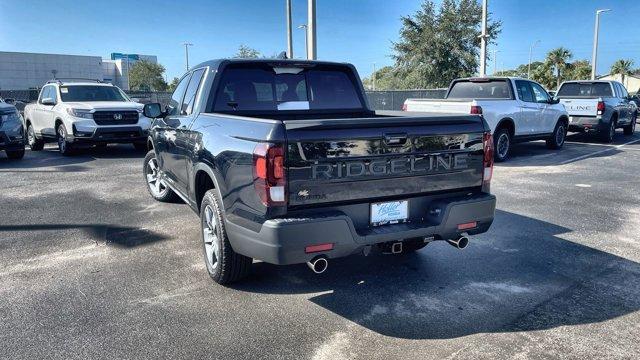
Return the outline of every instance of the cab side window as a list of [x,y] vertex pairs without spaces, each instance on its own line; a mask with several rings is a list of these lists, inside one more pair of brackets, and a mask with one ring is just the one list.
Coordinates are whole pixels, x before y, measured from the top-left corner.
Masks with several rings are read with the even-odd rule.
[[181,107],[185,92],[187,88],[191,74],[187,74],[179,83],[171,97],[170,103],[169,104],[169,108],[168,115],[177,115],[180,113]]
[[528,81],[518,80],[516,80],[516,89],[519,97],[521,101],[528,102],[536,102],[533,95],[530,84]]
[[536,83],[530,82],[530,83],[536,102],[541,103],[548,103],[549,101],[549,96],[547,92],[541,86]]
[[199,69],[194,71],[186,91],[181,107],[181,115],[190,115],[193,111],[194,106],[197,93],[199,86],[204,74],[205,69]]
[[629,95],[624,86],[625,85],[619,84],[620,89],[621,93],[620,93],[622,98],[627,98]]

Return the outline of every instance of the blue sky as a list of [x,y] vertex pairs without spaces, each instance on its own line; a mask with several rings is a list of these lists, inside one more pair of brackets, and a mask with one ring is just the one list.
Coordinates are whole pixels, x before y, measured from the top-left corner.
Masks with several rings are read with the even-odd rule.
[[[194,44],[190,49],[190,63],[233,55],[240,44],[246,44],[270,56],[286,49],[284,0],[226,0],[138,1],[0,0],[0,51],[16,51],[108,56],[112,52],[152,54],[166,67],[169,79],[181,75],[184,69],[184,49],[181,44],[186,40]],[[517,0],[489,0],[489,10],[494,18],[503,20],[503,29],[497,41],[498,56],[497,69],[508,69],[527,62],[530,43],[541,40],[533,52],[533,59],[542,59],[549,49],[563,45],[573,51],[575,59],[590,59],[592,42],[595,10],[599,8],[611,8],[613,12],[602,14],[598,71],[605,74],[613,61],[620,58],[634,59],[636,67],[640,67],[640,0],[539,0],[534,2]],[[420,7],[421,0],[317,0],[318,28],[318,55],[319,59],[353,62],[363,76],[370,74],[375,61],[378,67],[391,64],[391,42],[398,39],[401,16],[411,14]],[[306,23],[306,0],[293,0],[294,26]],[[294,29],[294,52],[298,57],[304,54],[304,36],[302,30]],[[492,72],[494,64],[490,61],[488,72]]]

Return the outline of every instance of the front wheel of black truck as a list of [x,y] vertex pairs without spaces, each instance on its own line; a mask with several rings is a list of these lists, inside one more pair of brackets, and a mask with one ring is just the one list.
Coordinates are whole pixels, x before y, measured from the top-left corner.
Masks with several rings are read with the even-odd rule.
[[203,245],[203,253],[207,270],[211,278],[216,282],[220,284],[229,284],[237,281],[247,276],[250,272],[252,263],[252,259],[237,253],[233,250],[227,236],[221,209],[221,204],[216,195],[216,191],[212,189],[206,192],[202,201],[200,210],[201,226],[201,237]]
[[161,178],[159,166],[156,157],[155,151],[151,150],[145,156],[143,164],[143,174],[149,193],[156,200],[162,202],[172,202],[177,201],[178,197],[164,182]]

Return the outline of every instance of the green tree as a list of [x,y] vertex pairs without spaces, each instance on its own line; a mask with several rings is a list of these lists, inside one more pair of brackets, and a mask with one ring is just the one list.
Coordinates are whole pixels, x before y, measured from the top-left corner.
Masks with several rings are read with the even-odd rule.
[[245,45],[240,45],[237,52],[234,56],[234,58],[249,59],[255,59],[260,57],[261,53],[257,50],[249,47]]
[[130,69],[129,74],[130,90],[155,91],[166,91],[167,85],[163,77],[165,69],[162,65],[143,60],[139,60]]
[[176,89],[180,79],[176,77],[174,77],[171,82],[171,83],[168,84],[166,91],[168,92],[172,92]]
[[559,87],[562,80],[563,72],[567,67],[567,63],[573,56],[570,50],[563,47],[559,47],[550,51],[547,55],[546,61],[550,63],[554,67],[556,71],[556,88]]
[[[375,76],[376,90],[384,90],[397,89],[398,87],[397,81],[395,75],[393,66],[386,66],[379,69],[375,72]],[[363,84],[366,89],[373,89],[373,81],[374,73],[368,77],[363,79]]]
[[[481,14],[481,7],[477,0],[443,0],[439,8],[430,0],[424,0],[420,9],[412,16],[401,17],[402,25],[399,42],[393,44],[395,65],[393,72],[400,88],[413,88],[446,87],[452,79],[460,77],[471,76],[477,72],[479,57]],[[489,20],[488,31],[489,38],[494,39],[500,33],[501,22]]]
[[568,70],[567,75],[565,80],[584,80],[590,78],[591,70],[591,63],[587,60],[577,60],[568,65]]
[[536,62],[532,63],[531,79],[543,85],[547,89],[557,89],[557,80],[554,74],[554,70],[553,65],[548,61],[543,62]]
[[619,59],[612,64],[610,71],[611,74],[620,74],[622,79],[621,78],[621,81],[624,85],[625,76],[633,74],[633,72],[632,67],[634,63],[633,60],[631,60]]

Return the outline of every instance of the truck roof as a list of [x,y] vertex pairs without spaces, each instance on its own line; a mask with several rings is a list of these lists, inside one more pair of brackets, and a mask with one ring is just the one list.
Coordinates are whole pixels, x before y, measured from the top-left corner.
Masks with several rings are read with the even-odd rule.
[[528,80],[520,77],[516,77],[496,76],[489,76],[481,77],[477,76],[479,77],[472,77],[460,78],[453,80],[456,81],[462,80],[471,81],[469,80],[474,81],[473,80],[477,81],[481,81],[502,80]]
[[215,59],[203,62],[191,68],[196,68],[208,66],[209,67],[216,70],[222,66],[228,64],[244,64],[242,63],[251,64],[259,63],[274,64],[279,64],[292,66],[299,65],[336,65],[354,67],[350,63],[340,62],[333,62],[313,60],[295,59],[246,59],[225,58]]

